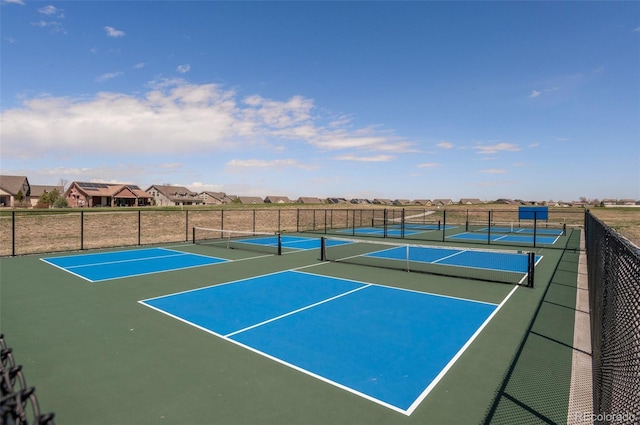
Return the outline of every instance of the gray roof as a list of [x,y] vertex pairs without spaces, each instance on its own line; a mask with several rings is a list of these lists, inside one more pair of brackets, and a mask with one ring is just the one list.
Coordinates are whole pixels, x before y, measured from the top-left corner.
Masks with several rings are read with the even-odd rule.
[[[29,184],[26,176],[12,176],[0,175],[0,188],[9,194],[14,195],[21,191],[25,182],[28,186]],[[28,193],[23,193],[24,195],[28,195]]]

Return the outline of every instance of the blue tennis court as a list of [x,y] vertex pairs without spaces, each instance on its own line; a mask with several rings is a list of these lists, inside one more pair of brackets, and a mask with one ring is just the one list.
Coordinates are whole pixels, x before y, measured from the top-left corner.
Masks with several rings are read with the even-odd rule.
[[[528,271],[528,259],[526,254],[511,252],[467,250],[463,249],[416,246],[407,245],[405,246],[395,247],[367,254],[365,256],[393,260],[419,262],[469,268],[510,272],[520,274],[526,274]],[[542,258],[539,254],[536,258],[536,263]]]
[[501,306],[494,304],[418,292],[290,270],[140,301],[144,305],[271,359],[392,409],[409,415],[427,395],[466,348],[476,337]]
[[91,282],[97,282],[106,280],[136,276],[203,266],[229,261],[225,259],[189,253],[163,248],[147,248],[142,249],[90,254],[82,254],[58,257],[42,258],[43,261]]
[[[491,241],[500,242],[520,243],[530,245],[534,244],[534,238],[533,234],[512,234],[514,233],[505,234],[493,233],[493,228],[490,237]],[[447,239],[460,240],[479,241],[486,242],[489,237],[489,233],[464,232],[446,237]],[[535,242],[539,244],[546,244],[551,245],[555,243],[560,236],[544,236],[536,235]]]

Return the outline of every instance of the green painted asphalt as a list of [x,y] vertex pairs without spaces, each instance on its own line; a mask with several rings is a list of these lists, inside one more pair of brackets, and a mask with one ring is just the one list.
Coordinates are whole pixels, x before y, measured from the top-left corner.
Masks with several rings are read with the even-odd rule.
[[489,418],[491,422],[516,423],[519,417],[547,418],[561,424],[566,419],[577,270],[577,253],[555,249],[536,250],[545,257],[536,270],[536,288],[519,287],[485,329],[414,412],[406,416],[283,365],[139,304],[139,300],[303,266],[305,271],[416,290],[497,303],[501,302],[514,288],[508,285],[333,263],[319,263],[319,250],[253,258],[259,254],[184,244],[172,248],[238,260],[230,263],[94,283],[88,282],[40,261],[46,255],[0,258],[0,327],[18,362],[23,364],[27,384],[35,386],[42,411],[55,413],[57,424],[437,424],[479,424]]

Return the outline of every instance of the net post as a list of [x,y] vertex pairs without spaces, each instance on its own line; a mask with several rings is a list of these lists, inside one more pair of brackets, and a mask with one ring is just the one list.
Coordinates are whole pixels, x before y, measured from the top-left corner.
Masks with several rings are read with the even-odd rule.
[[321,236],[321,256],[320,260],[323,261],[327,261],[326,256],[326,238],[325,236]]
[[280,232],[278,232],[277,235],[277,255],[282,255],[282,237]]
[[469,230],[469,209],[467,209],[466,212],[465,230],[467,233]]
[[195,225],[192,229],[192,243],[195,244],[196,244],[196,229]]
[[446,236],[446,210],[447,209],[443,210],[443,218],[442,235],[442,242],[445,242]]
[[383,212],[383,237],[386,238],[387,238],[388,234],[387,230],[388,212],[386,208],[385,208]]
[[405,210],[406,209],[402,208],[401,213],[401,238],[404,239],[405,237]]
[[355,236],[356,230],[356,220],[355,209],[353,212],[352,233],[352,235]]
[[567,235],[566,224],[567,223],[563,223],[562,235],[565,236]]
[[533,288],[534,286],[534,281],[535,259],[535,252],[529,252],[528,257],[528,263],[529,261],[528,270],[528,287]]

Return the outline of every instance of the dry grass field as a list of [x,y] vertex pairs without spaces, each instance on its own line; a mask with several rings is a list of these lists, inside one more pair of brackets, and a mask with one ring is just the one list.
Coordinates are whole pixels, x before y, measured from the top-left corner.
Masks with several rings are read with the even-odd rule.
[[592,214],[614,229],[637,246],[640,247],[640,208],[630,207],[623,207],[617,208],[595,208],[591,209]]
[[[326,225],[339,227],[356,218],[356,223],[370,223],[372,218],[382,218],[386,208],[389,218],[399,219],[403,208],[374,205],[356,205],[352,204],[324,205],[311,206],[289,205],[262,205],[253,207],[229,206],[208,208],[204,207],[195,207],[188,209],[140,209],[44,210],[29,210],[3,211],[0,215],[0,256],[12,255],[14,248],[16,255],[61,251],[65,251],[186,241],[191,240],[191,228],[195,226],[233,230],[249,230],[269,232],[281,231],[292,232],[321,228]],[[482,205],[454,205],[444,208],[411,206],[404,208],[406,217],[428,215],[431,220],[442,220],[446,219],[447,223],[486,222],[491,210],[492,221],[509,223],[517,220],[517,206],[486,204]],[[592,208],[593,214],[635,244],[640,247],[640,208]],[[549,223],[565,224],[569,226],[581,227],[584,222],[584,208],[549,208]],[[15,249],[11,240],[15,224]]]

